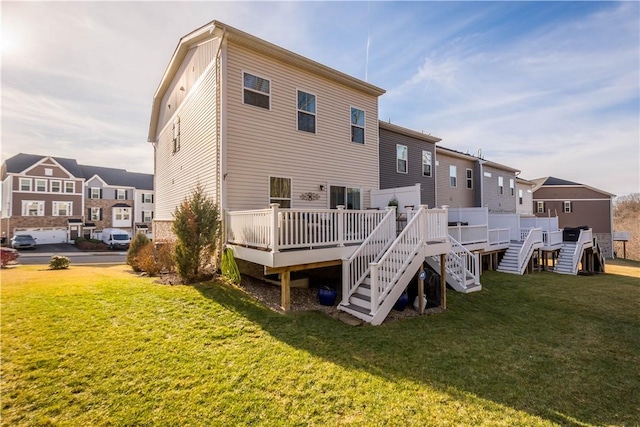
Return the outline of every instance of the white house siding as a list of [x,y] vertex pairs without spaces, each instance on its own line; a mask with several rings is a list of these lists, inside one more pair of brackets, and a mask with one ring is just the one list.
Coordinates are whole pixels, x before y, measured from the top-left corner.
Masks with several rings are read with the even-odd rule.
[[[199,181],[211,196],[217,203],[219,199],[216,193],[218,177],[218,168],[216,163],[218,142],[217,137],[216,108],[217,85],[216,65],[212,64],[191,89],[184,101],[166,121],[157,138],[155,174],[155,221],[171,221],[175,207],[187,197]],[[173,154],[173,119],[177,113],[180,120],[180,150]],[[191,67],[186,67],[186,73],[191,72]]]
[[[502,213],[516,213],[516,205],[517,191],[515,185],[515,173],[501,169],[489,166],[484,164],[482,168],[483,174],[483,182],[482,186],[483,196],[483,207],[487,207],[489,212]],[[502,177],[504,190],[503,195],[499,194],[498,183],[498,177]],[[509,184],[510,179],[514,179],[514,195],[511,195]]]
[[[227,87],[226,102],[227,108],[226,169],[227,209],[233,210],[266,208],[269,203],[269,175],[292,178],[292,208],[329,208],[328,185],[335,185],[361,188],[363,207],[369,206],[370,190],[378,188],[378,118],[377,97],[360,92],[327,79],[293,67],[229,42],[225,80]],[[271,80],[271,110],[243,104],[242,75],[243,71]],[[297,130],[297,89],[316,94],[316,135]],[[351,143],[350,110],[352,106],[365,111],[365,145]],[[315,193],[319,199],[310,201],[300,199],[303,193]],[[320,184],[326,187],[320,192]]]

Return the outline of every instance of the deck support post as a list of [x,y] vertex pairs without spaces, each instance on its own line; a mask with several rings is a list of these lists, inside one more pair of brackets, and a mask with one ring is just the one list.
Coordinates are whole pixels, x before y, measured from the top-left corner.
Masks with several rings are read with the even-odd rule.
[[281,273],[281,307],[285,312],[290,310],[290,270],[286,270]]
[[440,254],[440,265],[441,287],[441,306],[442,310],[446,310],[446,254]]
[[423,262],[421,266],[421,270],[419,275],[418,288],[418,296],[419,302],[418,309],[420,314],[424,314],[425,307],[424,304],[424,279],[423,279],[421,274],[425,267]]

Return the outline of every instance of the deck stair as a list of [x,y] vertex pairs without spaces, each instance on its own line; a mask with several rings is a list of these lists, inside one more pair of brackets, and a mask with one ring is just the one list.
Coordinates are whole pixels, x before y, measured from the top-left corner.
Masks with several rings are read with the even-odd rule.
[[[446,210],[441,211],[439,216],[430,216],[426,207],[421,207],[398,236],[394,238],[396,233],[395,220],[385,218],[351,257],[343,261],[343,296],[337,308],[376,326],[382,323],[408,285],[415,274],[422,265],[426,253],[425,246],[430,238],[430,230],[435,229],[441,231],[442,236],[446,236]],[[441,237],[445,243],[447,237]],[[429,222],[435,220],[438,224]]]
[[563,243],[558,256],[558,261],[555,266],[555,273],[574,275],[578,273],[585,249],[593,246],[592,232],[589,228],[588,230],[581,230],[578,238],[574,241],[563,241]]
[[535,250],[543,247],[542,228],[533,228],[531,229],[524,229],[520,231],[521,239],[516,241],[511,242],[496,271],[513,274],[523,275],[530,260]]
[[[452,248],[446,255],[446,280],[447,284],[457,291],[463,293],[469,293],[482,290],[482,286],[479,280],[479,256],[469,251],[449,234],[449,239],[452,244]],[[440,271],[440,257],[436,256],[426,258],[426,263],[436,271]]]

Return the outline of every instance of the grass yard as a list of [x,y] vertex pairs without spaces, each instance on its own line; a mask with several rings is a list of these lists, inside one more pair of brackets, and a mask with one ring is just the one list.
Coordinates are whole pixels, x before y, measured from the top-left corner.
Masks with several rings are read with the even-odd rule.
[[640,425],[640,264],[636,263],[608,264],[608,275],[568,276],[538,272],[522,277],[492,272],[483,275],[484,290],[468,296],[448,291],[448,312],[375,326],[352,327],[318,313],[277,314],[266,309],[235,288],[215,283],[192,286],[165,286],[131,273],[126,266],[101,267],[73,266],[69,270],[49,271],[43,266],[22,266],[2,271],[1,307],[2,345],[1,421],[4,426],[199,425],[282,425],[443,425],[538,426],[555,425]]

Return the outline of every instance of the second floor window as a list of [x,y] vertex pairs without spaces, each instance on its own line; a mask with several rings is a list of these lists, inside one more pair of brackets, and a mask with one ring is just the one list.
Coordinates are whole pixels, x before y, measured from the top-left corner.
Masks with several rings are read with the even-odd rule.
[[408,150],[407,146],[396,144],[397,158],[397,173],[408,173]]
[[244,72],[243,75],[243,100],[244,104],[251,105],[269,110],[270,108],[270,81],[266,79]]
[[365,140],[365,111],[352,107],[351,108],[351,141],[357,143],[364,144]]
[[72,182],[69,181],[65,182],[65,193],[75,193],[75,182]]
[[472,169],[466,169],[466,188],[469,189],[473,189],[473,173]]
[[515,186],[514,179],[510,179],[509,181],[510,191],[510,195],[513,196],[515,195]]
[[572,211],[571,201],[564,201],[563,204],[563,212],[566,213],[571,213]]
[[143,193],[142,196],[142,203],[153,203],[153,194],[149,193]]
[[21,191],[31,191],[32,180],[27,178],[20,178],[19,182],[20,190]]
[[36,179],[35,182],[36,191],[39,192],[46,192],[47,190],[47,180],[40,179]]
[[504,194],[504,187],[503,178],[504,177],[500,176],[498,178],[498,192],[500,195]]
[[117,221],[125,221],[130,220],[131,216],[131,208],[114,208],[114,219]]
[[61,181],[50,181],[50,191],[53,193],[60,193],[61,191]]
[[116,192],[116,199],[119,200],[126,200],[127,198],[127,191],[124,189],[117,189]]
[[449,171],[450,181],[450,187],[454,187],[453,188],[457,187],[457,167],[454,165],[450,165]]
[[146,222],[147,223],[152,221],[153,217],[153,212],[151,211],[142,211],[142,222]]
[[72,215],[72,202],[52,202],[52,215],[55,216],[68,216]]
[[316,96],[312,94],[301,91],[297,91],[297,116],[298,130],[316,134]]
[[544,202],[540,201],[539,200],[536,204],[536,212],[539,213],[544,213],[545,211]]
[[432,176],[432,153],[429,151],[422,151],[422,172],[423,176],[430,177]]
[[44,201],[22,201],[22,216],[44,216]]
[[524,190],[520,189],[518,191],[518,196],[519,204],[522,205],[523,203],[523,191]]
[[101,197],[101,190],[100,188],[92,187],[90,190],[90,198],[93,199],[100,199]]

